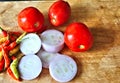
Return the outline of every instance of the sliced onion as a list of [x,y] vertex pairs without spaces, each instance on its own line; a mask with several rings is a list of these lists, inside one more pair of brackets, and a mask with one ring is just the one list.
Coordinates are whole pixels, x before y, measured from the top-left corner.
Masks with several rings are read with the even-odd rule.
[[42,46],[45,51],[50,52],[59,52],[61,49],[62,51],[62,49],[64,46],[64,37],[62,33],[63,32],[61,32],[57,30],[51,29],[52,30],[47,30],[43,32],[40,36],[42,41]]
[[54,79],[59,82],[67,82],[72,80],[75,76],[77,72],[77,66],[75,61],[70,57],[66,55],[61,55],[63,54],[56,56],[55,56],[53,60],[51,62],[49,66],[49,70],[50,74],[52,77]]
[[39,36],[37,34],[33,33],[31,33],[27,34],[26,36],[24,36],[20,45],[20,49],[22,53],[26,55],[30,54],[34,54],[38,52],[40,50],[41,46],[41,40]]
[[45,68],[49,68],[50,61],[51,62],[54,58],[54,57],[58,55],[58,53],[53,53],[42,50],[40,50],[37,54],[40,58],[42,62],[42,66]]
[[20,73],[20,77],[25,80],[31,80],[36,78],[37,77],[38,77],[42,70],[42,65],[41,61],[39,57],[35,55],[29,55],[22,57],[22,58],[19,63],[18,68]]

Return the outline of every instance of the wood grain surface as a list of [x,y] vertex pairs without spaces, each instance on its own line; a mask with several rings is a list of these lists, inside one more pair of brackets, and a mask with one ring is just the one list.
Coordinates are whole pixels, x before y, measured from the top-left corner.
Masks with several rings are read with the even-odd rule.
[[[54,28],[64,32],[66,28],[66,26],[72,22],[82,22],[86,24],[88,26],[92,33],[94,37],[94,44],[92,48],[88,51],[84,52],[73,52],[69,50],[66,45],[64,48],[60,53],[65,54],[72,57],[77,63],[78,67],[78,71],[76,77],[71,81],[67,83],[120,83],[120,0],[65,0],[68,1],[72,9],[72,13],[70,18],[68,22],[67,22],[63,25],[59,27],[54,27],[49,23],[47,13],[48,15],[48,10],[50,6],[54,1],[50,0],[45,0],[47,1],[42,0],[44,1],[32,1],[6,2],[0,2],[0,26],[2,26],[5,30],[12,31],[22,31],[19,27],[17,23],[17,14],[24,8],[29,6],[33,6],[36,7],[44,14],[45,18],[45,23],[48,27],[48,29],[50,28]],[[33,80],[29,81],[24,80],[20,83],[58,83],[58,82],[51,78],[50,73],[49,75],[49,70],[43,68],[42,72],[39,76],[39,77]],[[0,83],[18,83],[12,79],[5,72],[0,74]]]

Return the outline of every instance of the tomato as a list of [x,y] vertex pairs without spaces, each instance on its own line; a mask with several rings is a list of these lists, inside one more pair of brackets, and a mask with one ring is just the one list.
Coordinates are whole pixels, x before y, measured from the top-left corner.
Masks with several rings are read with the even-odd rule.
[[24,9],[18,14],[18,23],[19,25],[24,31],[29,32],[34,32],[39,31],[42,27],[44,23],[44,17],[42,13],[37,9],[34,7],[28,7]]
[[66,2],[62,0],[57,0],[59,1],[54,2],[49,9],[48,16],[49,16],[49,20],[52,25],[57,26],[64,24],[69,18],[71,14],[71,8],[68,2]]
[[93,44],[93,37],[90,31],[86,25],[82,23],[78,22],[73,22],[75,23],[72,23],[69,25],[67,27],[64,34],[64,40],[66,45],[73,51],[78,52],[82,52],[87,50],[91,48]]

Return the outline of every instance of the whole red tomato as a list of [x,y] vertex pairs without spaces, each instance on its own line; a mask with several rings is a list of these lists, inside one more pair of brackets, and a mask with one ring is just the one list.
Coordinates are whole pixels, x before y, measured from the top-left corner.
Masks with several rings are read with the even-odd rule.
[[49,9],[48,16],[49,16],[49,20],[52,25],[57,26],[61,25],[66,22],[69,18],[71,13],[71,8],[68,2],[66,2],[62,0],[57,0],[59,1],[54,2]]
[[77,22],[73,23],[71,23],[66,29],[65,33],[64,34],[64,39],[66,44],[72,51],[79,52],[85,51],[91,48],[91,47],[93,43],[93,37],[87,26],[85,24]]
[[35,32],[41,29],[44,23],[44,17],[42,13],[37,9],[34,7],[28,7],[24,9],[18,14],[18,23],[19,25],[24,31],[29,32]]

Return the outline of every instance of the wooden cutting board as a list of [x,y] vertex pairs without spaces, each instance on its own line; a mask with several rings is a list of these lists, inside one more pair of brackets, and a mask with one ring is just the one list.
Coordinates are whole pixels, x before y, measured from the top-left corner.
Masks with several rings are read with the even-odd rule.
[[[71,81],[68,83],[120,83],[120,0],[67,0],[70,4],[72,9],[72,13],[70,18],[68,22],[61,26],[56,28],[49,24],[47,15],[48,13],[49,6],[55,1],[49,0],[46,1],[32,1],[6,2],[0,2],[0,26],[2,26],[5,30],[12,31],[23,31],[18,27],[17,20],[17,14],[24,8],[29,6],[33,6],[36,7],[44,14],[45,18],[45,23],[48,27],[48,29],[50,28],[54,28],[64,32],[66,28],[66,26],[72,22],[82,22],[86,24],[88,26],[92,33],[94,37],[94,44],[92,48],[88,51],[84,52],[73,52],[69,50],[65,45],[64,49],[59,53],[65,54],[72,57],[77,63],[78,67],[78,71],[76,77]],[[52,79],[49,73],[49,70],[43,68],[43,70],[39,77],[33,80],[29,81],[23,81],[20,83],[58,83],[53,79]],[[12,79],[5,72],[0,74],[0,83],[18,83]]]

